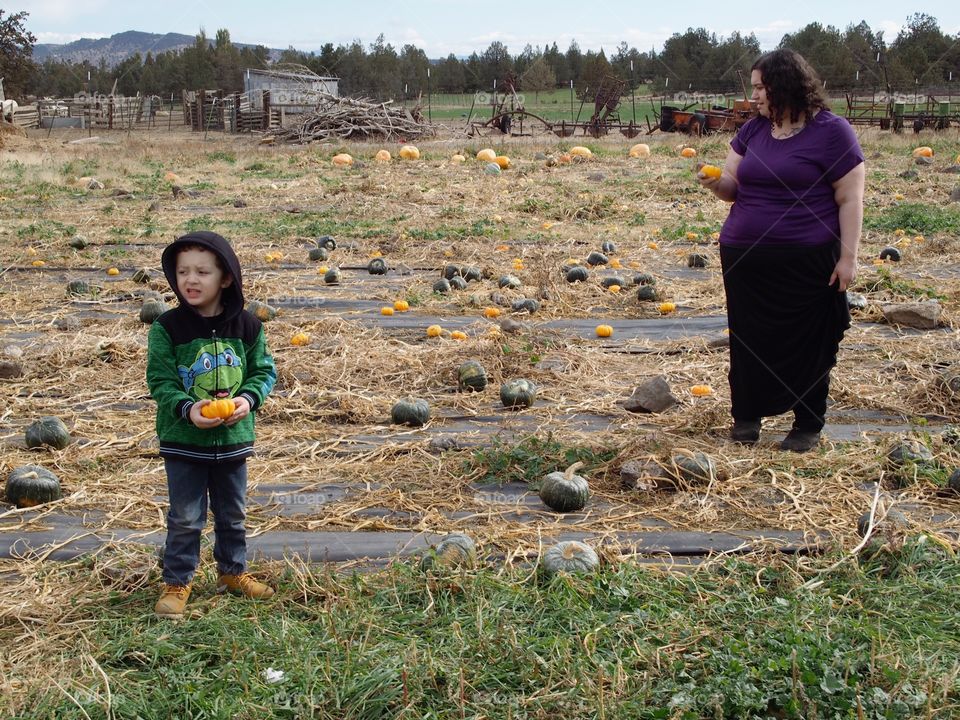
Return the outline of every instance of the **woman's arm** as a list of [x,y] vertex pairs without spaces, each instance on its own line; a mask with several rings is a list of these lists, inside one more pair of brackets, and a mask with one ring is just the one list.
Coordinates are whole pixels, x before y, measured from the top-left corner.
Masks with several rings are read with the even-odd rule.
[[702,186],[710,190],[720,199],[729,202],[735,202],[738,188],[737,171],[739,164],[743,157],[731,148],[725,160],[722,174],[720,178],[706,178],[698,169],[697,178]]
[[861,162],[840,179],[833,183],[834,197],[839,209],[840,238],[841,248],[840,257],[828,283],[839,282],[839,291],[843,292],[851,285],[857,274],[857,256],[859,241],[862,229],[864,188],[865,184],[865,165]]

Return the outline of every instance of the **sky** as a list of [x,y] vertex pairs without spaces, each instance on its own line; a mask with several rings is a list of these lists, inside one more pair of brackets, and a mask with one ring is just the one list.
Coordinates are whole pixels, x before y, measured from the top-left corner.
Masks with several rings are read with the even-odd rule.
[[263,2],[208,0],[133,2],[124,0],[13,0],[6,12],[28,11],[26,26],[41,43],[66,43],[83,37],[96,39],[127,30],[196,34],[202,27],[211,38],[219,28],[228,28],[232,41],[316,52],[324,43],[347,44],[359,39],[367,47],[381,34],[397,50],[409,43],[423,49],[430,58],[481,53],[494,41],[501,41],[512,55],[519,54],[528,43],[534,47],[556,43],[564,52],[575,39],[582,51],[604,49],[609,57],[623,40],[640,51],[661,50],[665,39],[690,27],[701,27],[725,37],[736,31],[755,34],[764,50],[774,47],[785,33],[795,31],[814,21],[840,28],[865,20],[874,31],[883,30],[886,41],[892,41],[914,11],[934,16],[945,34],[960,35],[960,2],[940,0],[918,8],[900,0],[843,3],[835,0],[772,1],[768,0],[717,0],[713,2],[564,0],[489,0],[477,3],[466,0],[429,0],[411,1],[359,0],[301,3],[282,0]]

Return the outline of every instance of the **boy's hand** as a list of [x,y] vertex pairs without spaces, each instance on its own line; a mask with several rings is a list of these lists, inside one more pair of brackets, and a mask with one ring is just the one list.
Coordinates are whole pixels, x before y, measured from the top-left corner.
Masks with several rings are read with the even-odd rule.
[[224,423],[221,418],[210,418],[204,417],[201,413],[202,408],[212,402],[207,399],[196,401],[192,406],[189,412],[189,418],[194,425],[201,429],[209,429]]
[[230,417],[223,421],[226,426],[232,426],[241,420],[249,414],[251,409],[247,398],[242,396],[234,397],[233,399],[235,406],[234,412]]

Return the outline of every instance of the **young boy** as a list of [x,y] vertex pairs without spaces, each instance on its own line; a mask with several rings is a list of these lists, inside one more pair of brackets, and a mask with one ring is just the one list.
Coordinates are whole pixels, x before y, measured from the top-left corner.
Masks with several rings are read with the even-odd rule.
[[[148,337],[147,384],[157,407],[156,427],[168,482],[169,506],[163,566],[164,590],[154,610],[159,617],[178,618],[183,614],[199,559],[201,532],[206,522],[208,501],[214,515],[215,544],[214,553],[219,573],[218,592],[227,591],[258,599],[271,598],[274,589],[254,579],[246,570],[245,500],[247,479],[246,458],[254,452],[254,411],[261,406],[275,384],[276,373],[260,321],[244,309],[240,262],[227,241],[215,232],[201,231],[178,238],[162,252],[162,268],[179,301],[179,306],[161,315],[152,325]],[[206,417],[202,410],[214,400],[232,399],[234,410],[228,417]]]

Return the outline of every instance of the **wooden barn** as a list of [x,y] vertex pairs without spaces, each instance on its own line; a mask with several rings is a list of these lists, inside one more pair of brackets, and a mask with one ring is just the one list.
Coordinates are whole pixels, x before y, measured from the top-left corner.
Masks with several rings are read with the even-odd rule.
[[338,78],[320,76],[301,66],[288,66],[272,69],[259,69],[249,68],[244,71],[244,91],[255,104],[265,90],[270,92],[270,107],[281,110],[285,114],[303,114],[311,111],[317,106],[318,94],[323,93],[338,97]]

